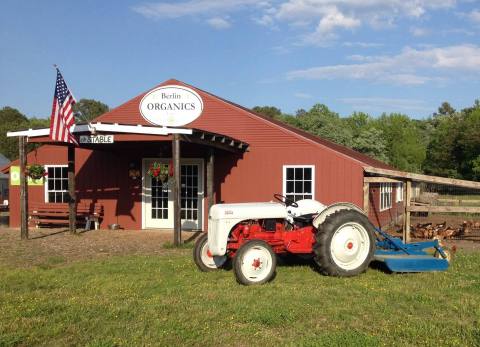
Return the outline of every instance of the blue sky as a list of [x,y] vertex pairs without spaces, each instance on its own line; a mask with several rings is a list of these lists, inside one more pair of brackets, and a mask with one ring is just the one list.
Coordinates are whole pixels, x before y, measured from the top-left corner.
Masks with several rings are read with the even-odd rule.
[[307,109],[318,101],[345,116],[355,110],[367,112],[375,116],[383,112],[402,112],[416,118],[428,117],[445,99],[458,109],[472,105],[475,99],[479,98],[480,56],[480,1],[468,0],[262,0],[98,1],[94,0],[72,1],[3,0],[0,4],[0,107],[11,106],[30,116],[44,117],[50,114],[55,79],[54,62],[59,65],[68,84],[76,98],[94,98],[114,107],[169,78],[176,78],[245,106],[274,105],[291,114],[301,107]]

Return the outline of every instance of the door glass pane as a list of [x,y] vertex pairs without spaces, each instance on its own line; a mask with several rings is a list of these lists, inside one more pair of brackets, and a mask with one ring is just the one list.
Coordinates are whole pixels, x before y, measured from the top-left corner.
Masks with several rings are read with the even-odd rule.
[[168,219],[168,190],[161,181],[150,177],[151,183],[151,202],[152,200],[151,209],[151,219]]
[[198,210],[198,173],[199,169],[197,164],[186,164],[181,166],[181,185],[182,189],[181,200],[181,218],[185,220],[192,220],[196,221],[198,217],[197,208]]

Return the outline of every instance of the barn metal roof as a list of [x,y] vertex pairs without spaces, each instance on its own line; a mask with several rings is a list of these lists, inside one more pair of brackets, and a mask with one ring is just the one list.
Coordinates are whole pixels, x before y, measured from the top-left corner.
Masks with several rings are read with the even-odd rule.
[[[217,124],[207,124],[202,119],[205,115],[194,121],[189,125],[194,128],[208,130],[211,126],[221,129],[220,133],[225,133],[232,132],[237,139],[244,140],[235,127],[241,130],[241,126],[237,124],[231,124],[227,113],[225,113],[225,106],[219,105],[222,104],[231,109],[235,109],[265,122],[276,128],[288,133],[294,136],[336,152],[340,155],[357,162],[364,167],[375,167],[385,169],[395,169],[387,164],[345,146],[340,145],[297,128],[272,118],[257,113],[247,108],[196,87],[175,79],[170,79],[149,90],[151,90],[168,84],[185,86],[193,89],[201,94],[209,96],[213,101],[205,105],[204,113],[215,113],[224,115],[221,121],[229,124],[224,126]],[[130,121],[140,124],[146,124],[146,122],[139,113],[138,108],[141,99],[148,91],[140,94],[97,118],[95,119],[102,122],[111,121],[123,122]],[[255,136],[262,136],[265,134],[255,133]]]

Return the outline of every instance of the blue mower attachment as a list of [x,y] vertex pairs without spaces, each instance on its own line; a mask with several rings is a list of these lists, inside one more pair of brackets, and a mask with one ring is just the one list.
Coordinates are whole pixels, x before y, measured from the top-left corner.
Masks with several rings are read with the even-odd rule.
[[[444,271],[448,269],[449,265],[449,256],[448,251],[444,250],[437,239],[430,241],[411,243],[406,244],[399,238],[391,236],[376,227],[377,236],[376,249],[374,256],[375,260],[383,262],[390,271],[395,272],[419,272]],[[425,250],[433,248],[436,253],[430,253]]]

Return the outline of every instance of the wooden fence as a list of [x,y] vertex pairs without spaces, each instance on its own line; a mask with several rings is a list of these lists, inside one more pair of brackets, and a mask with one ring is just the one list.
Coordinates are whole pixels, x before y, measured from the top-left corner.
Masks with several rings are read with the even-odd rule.
[[[364,209],[368,214],[369,206],[370,183],[404,183],[404,207],[403,230],[403,238],[405,242],[410,242],[410,236],[411,214],[413,212],[438,213],[471,213],[480,214],[480,206],[461,206],[463,199],[450,199],[446,198],[437,200],[442,202],[442,205],[434,205],[427,203],[417,203],[412,199],[414,191],[412,188],[412,183],[420,182],[473,189],[478,190],[480,195],[480,182],[469,181],[456,179],[433,176],[390,170],[368,167],[364,169],[365,173],[364,182]],[[478,203],[480,200],[468,199],[468,203]]]

